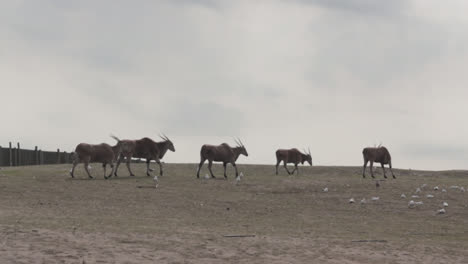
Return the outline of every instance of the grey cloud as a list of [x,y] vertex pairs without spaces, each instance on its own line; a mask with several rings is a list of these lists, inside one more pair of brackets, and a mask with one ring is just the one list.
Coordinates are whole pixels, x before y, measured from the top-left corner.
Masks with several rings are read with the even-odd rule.
[[188,136],[239,136],[243,123],[244,116],[239,110],[226,107],[220,102],[202,102],[198,103],[187,101],[176,103],[163,114],[163,122],[168,134]]
[[369,15],[377,16],[378,15],[393,15],[401,13],[409,4],[407,0],[393,0],[389,1],[383,0],[295,0],[298,2],[305,4],[314,5],[334,10],[344,11],[353,13]]
[[[399,166],[406,166],[419,156],[418,167],[432,167],[426,158],[441,159],[440,167],[452,167],[452,157],[466,157],[466,124],[458,114],[465,110],[462,98],[466,97],[465,86],[468,81],[464,72],[468,55],[467,23],[462,20],[450,23],[427,12],[420,14],[418,3],[411,4],[405,1],[324,0],[296,1],[214,1],[205,0],[161,1],[72,1],[3,1],[0,5],[0,41],[2,77],[0,87],[10,87],[3,104],[6,109],[17,107],[15,102],[21,102],[25,109],[5,118],[5,122],[18,125],[5,127],[0,135],[0,141],[8,141],[8,136],[13,135],[20,140],[44,146],[73,146],[77,141],[112,142],[107,135],[111,132],[128,139],[151,135],[160,130],[188,145],[170,157],[178,162],[196,159],[199,145],[219,136],[240,136],[252,145],[250,163],[270,163],[272,142],[278,147],[310,145],[319,161],[328,164],[361,165],[360,149],[363,145],[383,142],[395,149],[395,157],[408,153],[413,156],[398,162]],[[453,126],[450,137],[460,142],[460,150],[453,143],[446,150],[429,139],[445,139],[446,133],[439,125]],[[400,149],[415,138],[426,142],[404,149]],[[31,133],[22,124],[33,126],[41,133]],[[330,145],[341,147],[343,153],[338,156]],[[457,160],[457,165],[466,166],[466,161]],[[460,88],[455,94],[451,86]]]
[[216,9],[220,8],[222,2],[226,2],[223,0],[217,0],[219,1],[213,0],[169,0],[168,2],[173,4],[192,5],[198,5],[203,6],[208,8],[212,8]]
[[431,142],[425,142],[416,144],[410,143],[401,148],[400,152],[402,152],[409,156],[414,156],[419,158],[423,157],[432,158],[446,159],[455,160],[468,160],[468,146],[460,145],[447,144],[443,144]]

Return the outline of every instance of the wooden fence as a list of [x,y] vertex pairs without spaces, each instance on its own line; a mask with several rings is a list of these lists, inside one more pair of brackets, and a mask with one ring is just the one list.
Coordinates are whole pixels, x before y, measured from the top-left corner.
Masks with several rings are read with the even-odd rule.
[[72,154],[65,152],[60,152],[60,150],[54,151],[43,151],[37,148],[36,146],[34,150],[22,149],[21,150],[19,142],[14,148],[11,143],[10,141],[8,148],[0,146],[0,166],[22,166],[31,165],[54,164],[64,164],[72,162]]

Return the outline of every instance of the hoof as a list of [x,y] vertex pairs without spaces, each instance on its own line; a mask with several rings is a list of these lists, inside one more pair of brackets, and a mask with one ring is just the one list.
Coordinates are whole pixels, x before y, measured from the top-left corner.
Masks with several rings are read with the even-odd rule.
[[131,178],[132,177],[136,176],[134,174],[130,174]]
[[394,177],[393,175],[393,179],[396,179],[395,175]]
[[366,178],[366,176],[364,175],[361,176],[364,178]]

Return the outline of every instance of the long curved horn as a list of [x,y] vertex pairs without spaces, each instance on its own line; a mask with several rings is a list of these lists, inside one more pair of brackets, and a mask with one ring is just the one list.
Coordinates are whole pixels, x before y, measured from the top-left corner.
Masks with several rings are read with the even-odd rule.
[[308,147],[308,154],[311,155],[310,147]]
[[240,147],[242,147],[242,145],[238,138],[234,138],[236,144]]
[[119,139],[119,138],[112,134],[110,134],[110,138],[111,137],[117,141],[118,142],[122,141]]
[[166,136],[164,135],[166,134],[162,133],[163,134],[159,133],[159,137],[164,140],[168,140],[167,136]]
[[245,148],[244,144],[243,143],[240,139],[239,137],[239,141],[241,145],[241,146]]

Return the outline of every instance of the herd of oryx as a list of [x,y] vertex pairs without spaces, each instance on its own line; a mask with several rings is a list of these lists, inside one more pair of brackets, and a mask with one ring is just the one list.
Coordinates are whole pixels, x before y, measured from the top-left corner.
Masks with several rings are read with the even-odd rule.
[[[102,163],[105,179],[115,176],[117,177],[118,168],[121,162],[125,159],[127,168],[131,176],[135,176],[130,167],[131,158],[146,159],[147,168],[146,173],[149,177],[151,172],[150,163],[153,159],[159,165],[161,177],[163,174],[163,167],[161,161],[168,150],[175,152],[175,148],[173,142],[165,135],[160,135],[162,141],[157,142],[147,137],[135,140],[123,139],[122,140],[115,136],[110,136],[117,141],[115,147],[105,143],[95,145],[91,144],[83,143],[78,144],[75,149],[72,169],[70,171],[71,176],[74,177],[74,171],[76,166],[82,162],[89,178],[93,178],[89,171],[89,163]],[[231,164],[235,168],[236,178],[238,173],[236,162],[240,155],[248,156],[247,150],[240,139],[236,139],[236,147],[231,147],[228,143],[223,143],[219,145],[212,145],[206,144],[201,147],[200,154],[200,161],[197,172],[197,178],[199,178],[200,170],[207,159],[208,161],[208,168],[212,178],[215,178],[212,169],[213,162],[222,162],[224,169],[224,177],[227,178],[226,169],[227,164]],[[278,173],[278,167],[282,161],[287,174],[299,173],[298,164],[303,164],[306,162],[312,165],[312,158],[310,150],[302,152],[295,148],[290,149],[278,149],[276,152],[276,176]],[[364,161],[362,177],[365,177],[366,166],[370,161],[370,167],[371,175],[374,179],[373,168],[373,162],[380,163],[383,170],[384,177],[387,178],[385,171],[384,165],[388,163],[393,179],[395,176],[392,170],[391,156],[388,150],[383,146],[364,148],[362,152]],[[294,164],[294,171],[288,171],[287,164]],[[111,166],[111,173],[107,176],[106,171],[107,165]]]

